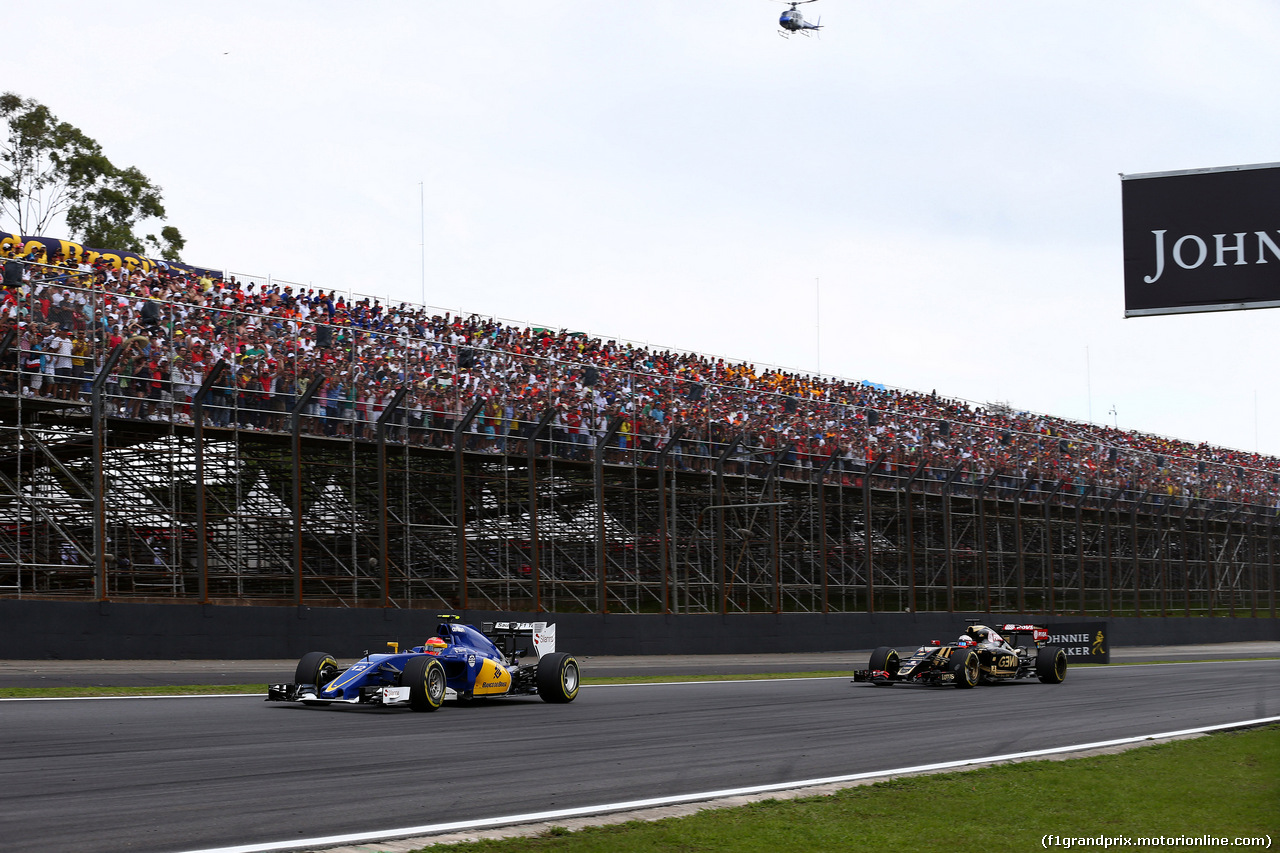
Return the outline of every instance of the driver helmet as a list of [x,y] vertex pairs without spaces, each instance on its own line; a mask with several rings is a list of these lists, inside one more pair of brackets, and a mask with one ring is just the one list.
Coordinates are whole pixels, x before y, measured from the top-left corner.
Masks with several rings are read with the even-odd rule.
[[438,654],[446,649],[448,645],[444,640],[439,637],[433,637],[424,642],[424,651],[429,654]]
[[980,644],[989,642],[990,638],[990,629],[983,625],[973,625],[966,629],[965,634],[975,643]]

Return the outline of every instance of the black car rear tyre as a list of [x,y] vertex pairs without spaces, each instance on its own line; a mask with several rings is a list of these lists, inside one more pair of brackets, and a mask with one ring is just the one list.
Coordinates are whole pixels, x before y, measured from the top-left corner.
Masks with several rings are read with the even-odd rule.
[[980,677],[980,663],[978,653],[971,648],[955,649],[950,655],[950,667],[954,677],[954,686],[963,689],[973,688],[978,684]]
[[1057,684],[1062,682],[1065,678],[1067,667],[1067,658],[1064,650],[1058,647],[1046,646],[1037,650],[1036,663],[1036,673],[1038,678],[1042,683]]
[[447,684],[445,672],[439,660],[428,655],[410,657],[401,675],[401,685],[409,687],[409,703],[412,710],[429,712],[438,710],[443,703]]
[[553,653],[540,658],[537,664],[536,681],[539,696],[547,703],[567,703],[573,701],[579,690],[580,674],[577,662],[572,656],[562,653]]
[[[877,647],[870,656],[869,666],[870,671],[886,671],[892,676],[897,676],[901,663],[898,652],[893,647]],[[874,686],[891,686],[892,682],[878,681],[873,681]]]

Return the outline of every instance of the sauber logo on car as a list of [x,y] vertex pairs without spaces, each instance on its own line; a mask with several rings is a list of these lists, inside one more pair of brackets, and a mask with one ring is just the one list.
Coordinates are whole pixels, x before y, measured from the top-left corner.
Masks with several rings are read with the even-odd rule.
[[553,653],[556,645],[555,628],[555,624],[547,625],[544,623],[535,623],[535,628],[533,632],[533,640],[537,654],[541,656]]

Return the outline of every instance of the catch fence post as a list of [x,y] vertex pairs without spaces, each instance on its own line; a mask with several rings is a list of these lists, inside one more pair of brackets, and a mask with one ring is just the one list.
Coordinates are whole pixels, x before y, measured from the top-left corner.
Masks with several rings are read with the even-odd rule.
[[467,525],[467,508],[465,484],[464,446],[468,429],[485,405],[486,399],[482,397],[477,399],[454,427],[453,436],[455,511],[454,523],[455,537],[455,557],[458,582],[457,592],[458,608],[463,611],[467,610],[469,605],[468,570],[468,561],[466,531]]
[[106,536],[104,457],[105,448],[103,394],[106,380],[126,348],[123,343],[117,345],[107,354],[92,383],[90,399],[93,437],[93,474],[95,593],[98,601],[105,601],[109,598],[106,571]]
[[530,522],[530,555],[531,571],[534,587],[534,611],[539,612],[543,609],[540,592],[541,570],[539,528],[537,504],[538,500],[536,449],[538,439],[547,428],[556,414],[556,409],[552,407],[543,411],[539,419],[533,426],[526,445],[527,459],[527,481],[528,511]]
[[191,407],[195,446],[195,469],[197,559],[199,578],[199,597],[202,604],[209,604],[208,565],[208,530],[206,486],[204,472],[205,453],[204,440],[204,406],[206,397],[228,368],[227,360],[218,360],[193,397]]
[[[671,557],[671,541],[666,492],[666,461],[669,453],[685,432],[685,425],[681,424],[672,429],[667,441],[659,451],[656,458],[658,491],[660,536],[659,540],[660,554],[660,569],[662,577],[662,610],[663,614],[671,612],[670,592],[673,569]],[[673,470],[673,483],[678,481]]]
[[294,538],[294,568],[295,602],[298,606],[302,606],[304,589],[303,578],[303,548],[301,437],[301,413],[324,383],[320,381],[311,381],[304,393],[299,397],[290,413],[293,492]]
[[[387,482],[386,436],[388,424],[401,404],[409,389],[404,386],[397,390],[376,421],[375,430],[377,445],[379,520],[379,557],[383,607],[389,607],[391,600],[388,551],[389,547],[388,515],[389,509]],[[405,454],[409,453],[406,441]]]

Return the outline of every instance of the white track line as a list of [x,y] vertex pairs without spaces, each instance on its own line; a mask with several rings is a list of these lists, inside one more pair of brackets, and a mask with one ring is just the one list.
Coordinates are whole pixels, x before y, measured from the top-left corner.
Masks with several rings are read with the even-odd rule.
[[858,781],[877,777],[934,772],[975,765],[1014,761],[1192,735],[1237,728],[1253,727],[1280,722],[1280,716],[1269,717],[1083,744],[862,773],[628,801],[480,819],[285,841],[201,849],[185,853],[267,853],[305,848],[329,847],[451,832],[484,829],[513,824],[532,823],[620,811],[629,811],[685,803]]

